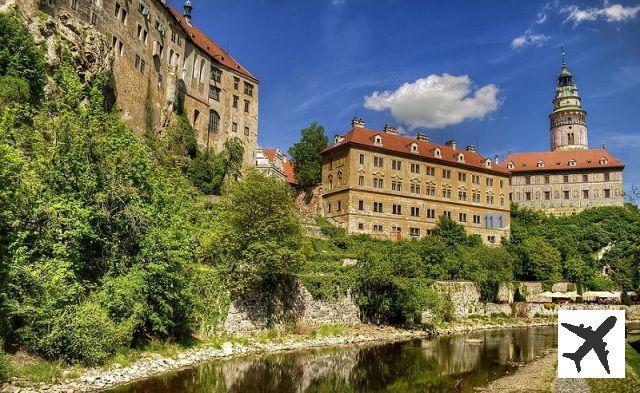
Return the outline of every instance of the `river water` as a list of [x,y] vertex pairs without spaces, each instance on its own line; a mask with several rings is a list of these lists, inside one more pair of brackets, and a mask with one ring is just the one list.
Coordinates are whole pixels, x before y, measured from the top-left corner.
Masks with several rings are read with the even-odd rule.
[[474,387],[482,386],[515,370],[517,363],[532,361],[546,350],[557,347],[556,327],[531,327],[523,328],[485,331],[391,344],[370,344],[306,350],[266,355],[241,357],[213,361],[188,369],[164,375],[114,389],[109,393],[203,393],[232,392],[238,393],[261,392],[267,393],[330,392],[450,392],[454,391],[471,392]]

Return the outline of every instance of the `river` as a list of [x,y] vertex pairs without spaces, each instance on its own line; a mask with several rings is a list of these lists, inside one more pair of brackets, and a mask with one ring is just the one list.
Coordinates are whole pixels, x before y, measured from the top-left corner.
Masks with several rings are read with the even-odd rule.
[[228,392],[244,393],[255,392],[291,393],[306,392],[451,392],[457,383],[459,391],[470,392],[474,387],[481,386],[514,370],[518,363],[532,361],[545,350],[557,347],[556,327],[531,327],[525,328],[481,331],[471,333],[398,343],[356,345],[233,358],[208,362],[191,368],[163,375],[113,389],[108,393],[195,393]]

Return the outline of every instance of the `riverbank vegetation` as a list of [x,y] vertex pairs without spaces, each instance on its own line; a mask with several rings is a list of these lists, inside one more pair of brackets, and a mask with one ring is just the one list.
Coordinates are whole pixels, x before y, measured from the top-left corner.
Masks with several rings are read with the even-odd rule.
[[[291,191],[284,182],[249,170],[241,175],[242,146],[231,139],[220,154],[197,148],[194,129],[180,114],[162,139],[149,130],[143,138],[127,127],[105,97],[111,96],[108,71],[82,81],[78,75],[74,56],[61,41],[56,49],[61,61],[55,68],[45,64],[43,48],[37,46],[18,17],[0,14],[0,300],[0,348],[14,354],[21,351],[57,362],[88,365],[102,365],[123,351],[142,351],[154,343],[187,343],[219,334],[232,298],[258,293],[268,300],[289,290],[295,281],[301,281],[315,297],[328,299],[351,292],[367,321],[383,324],[416,324],[420,310],[429,309],[443,321],[453,320],[453,300],[438,295],[428,287],[435,280],[466,279],[478,282],[485,300],[494,300],[499,282],[536,278],[550,282],[563,278],[579,281],[592,290],[616,286],[638,289],[640,217],[636,206],[594,209],[570,217],[554,218],[514,208],[512,241],[499,248],[486,247],[477,236],[468,236],[462,227],[443,216],[432,234],[421,239],[392,242],[361,235],[350,235],[318,218],[322,238],[304,236]],[[17,372],[0,349],[0,380]],[[314,156],[324,142],[314,127],[311,153],[299,147],[301,156]],[[608,280],[596,274],[606,263],[614,272]],[[595,257],[597,251],[610,244],[612,248],[600,262]],[[317,178],[317,165],[310,165],[304,177]],[[12,37],[22,37],[18,46]]]

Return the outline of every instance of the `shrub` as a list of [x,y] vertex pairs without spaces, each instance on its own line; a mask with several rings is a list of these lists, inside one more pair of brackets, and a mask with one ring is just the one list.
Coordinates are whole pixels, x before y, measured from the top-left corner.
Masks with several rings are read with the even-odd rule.
[[9,380],[13,372],[13,369],[8,355],[5,354],[3,348],[4,344],[0,338],[0,382]]
[[0,108],[10,103],[27,103],[30,99],[30,92],[28,83],[22,78],[11,76],[0,76]]

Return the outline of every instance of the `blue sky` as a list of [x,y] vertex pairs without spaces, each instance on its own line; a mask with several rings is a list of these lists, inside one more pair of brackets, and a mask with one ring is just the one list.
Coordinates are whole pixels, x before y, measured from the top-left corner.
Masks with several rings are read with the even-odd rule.
[[[419,129],[438,142],[453,138],[461,145],[476,144],[481,154],[491,157],[517,151],[549,150],[548,121],[556,76],[561,66],[561,45],[565,44],[569,69],[574,73],[587,113],[590,146],[598,147],[605,143],[608,149],[625,162],[625,187],[629,192],[632,184],[640,186],[640,0],[527,2],[523,1],[277,0],[193,0],[195,23],[260,79],[259,143],[265,147],[279,147],[284,150],[299,139],[301,129],[316,120],[324,126],[329,137],[346,131],[353,116],[363,117],[370,128],[381,129],[386,122],[398,126],[411,136]],[[181,10],[182,1],[170,0]]]

